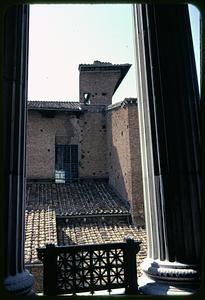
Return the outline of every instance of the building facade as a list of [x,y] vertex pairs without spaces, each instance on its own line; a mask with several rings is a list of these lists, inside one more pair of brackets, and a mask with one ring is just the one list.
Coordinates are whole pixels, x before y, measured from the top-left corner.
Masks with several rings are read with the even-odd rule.
[[[171,5],[135,4],[134,8],[136,56],[137,60],[137,72],[139,80],[139,97],[141,106],[140,113],[141,134],[143,175],[145,180],[146,225],[148,240],[148,250],[147,259],[144,264],[143,271],[147,280],[143,279],[139,284],[143,294],[157,295],[170,294],[178,295],[196,292],[200,283],[200,270],[201,260],[200,256],[201,242],[200,223],[201,219],[200,200],[201,172],[198,168],[200,159],[200,134],[198,124],[201,111],[188,13],[188,5]],[[2,80],[3,84],[3,169],[2,190],[4,241],[4,285],[6,292],[15,295],[32,295],[33,278],[25,268],[24,258],[25,190],[25,147],[27,83],[29,15],[29,5],[10,6],[4,15],[4,59]],[[163,167],[161,174],[158,168],[167,153],[171,154],[171,166],[170,173],[172,177],[168,177]],[[183,169],[177,173],[180,162],[184,162]],[[165,109],[166,114],[162,114],[161,103]],[[173,122],[174,115],[178,122]],[[161,137],[166,137],[167,144]],[[173,135],[173,124],[175,130]]]
[[109,183],[122,198],[130,203],[131,210],[133,219],[136,224],[144,225],[143,200],[142,182],[139,135],[137,99],[128,98],[116,104],[112,104],[112,97],[119,85],[130,68],[130,64],[116,65],[96,61],[90,65],[79,65],[80,77],[80,102],[62,102],[28,101],[27,147],[27,179],[36,180],[66,181],[80,179],[86,179],[109,178]]

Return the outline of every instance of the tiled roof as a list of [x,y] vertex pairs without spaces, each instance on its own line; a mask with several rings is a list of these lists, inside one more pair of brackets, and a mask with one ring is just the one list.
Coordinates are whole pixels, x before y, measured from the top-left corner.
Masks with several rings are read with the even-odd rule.
[[45,246],[45,244],[51,242],[57,244],[57,233],[56,220],[55,211],[53,210],[35,209],[37,210],[26,210],[25,215],[25,264],[36,263],[40,263],[37,257],[37,253],[36,248]]
[[142,242],[140,246],[140,251],[137,256],[138,275],[141,274],[140,265],[142,261],[146,256],[147,251],[146,232],[144,228],[124,223],[114,225],[109,225],[105,222],[99,221],[84,224],[83,220],[77,224],[56,223],[55,211],[51,210],[49,211],[43,210],[32,210],[30,211],[26,210],[25,221],[26,226],[25,253],[25,264],[37,264],[42,263],[38,260],[36,248],[44,247],[46,243],[50,243],[51,242],[60,245],[106,243],[119,242],[123,241],[126,236],[130,236],[137,240]]
[[97,60],[92,63],[94,64],[79,64],[79,70],[85,67],[90,67],[94,68],[103,67],[101,68],[105,67],[114,68],[125,67],[129,67],[132,65],[127,63],[125,64],[113,64],[109,62],[102,62]]
[[125,215],[129,214],[129,205],[117,195],[105,180],[86,180],[84,181],[78,181],[67,184],[51,183],[36,183],[32,182],[27,184],[27,193],[26,206],[28,210],[37,209],[43,209],[47,210],[48,206],[55,211],[57,216],[82,216],[86,215],[90,216],[95,215],[106,215],[111,214],[115,215],[118,214]]
[[104,222],[98,221],[93,223],[87,224],[83,224],[82,222],[77,225],[71,224],[66,224],[64,225],[58,224],[58,245],[80,244],[107,243],[118,242],[122,242],[126,236],[130,236],[137,240],[142,242],[140,246],[140,251],[137,256],[138,276],[140,272],[141,274],[140,265],[142,261],[146,256],[147,250],[146,234],[146,230],[140,227],[137,227],[133,225],[124,224],[108,225]]
[[110,110],[121,107],[124,107],[130,104],[137,104],[137,98],[125,98],[124,100],[113,104],[108,105],[106,109],[106,110]]
[[[76,244],[102,243],[122,241],[125,236],[132,236],[137,240],[142,241],[140,253],[137,255],[138,263],[138,272],[141,272],[139,266],[142,260],[146,255],[146,233],[145,229],[126,223],[122,216],[128,214],[128,209],[126,203],[117,196],[105,180],[100,180],[96,181],[85,181],[73,182],[69,184],[41,183],[27,183],[27,196],[26,203],[25,226],[26,237],[25,240],[25,262],[27,265],[41,262],[37,259],[37,253],[36,248],[45,246],[46,243],[51,242],[59,245]],[[106,221],[110,213],[113,217],[113,221]],[[75,216],[74,220],[78,220],[72,223],[71,216]],[[84,218],[80,217],[81,215],[86,216],[86,223]],[[59,218],[63,216],[66,218]]]
[[28,109],[31,110],[54,110],[73,111],[80,111],[81,109],[80,102],[76,102],[60,101],[28,101]]
[[125,236],[131,236],[138,240],[145,233],[145,229],[132,225],[127,224],[125,223],[109,225],[105,222],[100,221],[96,221],[88,224],[83,224],[81,221],[77,224],[69,224],[63,223],[65,224],[59,223],[58,226],[58,245],[77,244],[89,244],[96,243],[117,242],[122,242]]

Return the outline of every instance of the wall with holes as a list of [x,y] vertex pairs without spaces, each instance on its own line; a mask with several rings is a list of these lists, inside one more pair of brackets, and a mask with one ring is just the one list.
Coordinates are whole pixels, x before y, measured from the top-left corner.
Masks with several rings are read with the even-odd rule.
[[123,100],[122,105],[117,106],[113,105],[106,111],[100,108],[96,109],[91,108],[79,115],[63,112],[59,112],[52,118],[47,117],[36,111],[29,111],[28,116],[27,139],[27,177],[33,179],[54,179],[55,173],[55,144],[78,144],[79,170],[79,178],[102,178],[109,177],[109,182],[122,197],[130,202],[132,215],[137,224],[144,224],[143,194],[141,164],[138,114],[136,101],[132,102]]
[[106,140],[106,127],[105,112],[98,110],[96,111],[86,112],[78,116],[75,114],[71,114],[64,112],[57,112],[54,118],[47,117],[36,111],[29,111],[28,115],[27,136],[27,177],[33,179],[54,179],[55,169],[55,144],[78,144],[79,170],[79,177],[107,177],[108,175],[107,171],[106,156],[107,149]]
[[143,192],[141,163],[140,150],[139,127],[137,104],[136,101],[125,101],[123,105],[115,106],[107,111],[107,142],[108,148],[107,157],[109,178],[109,182],[123,198],[128,200],[130,202],[132,215],[136,224],[144,224]]
[[81,147],[80,162],[80,175],[83,177],[108,177],[106,158],[107,149],[106,138],[107,131],[106,126],[105,112],[89,112],[89,111],[83,115],[80,119],[80,140],[79,142]]
[[80,101],[83,105],[85,102],[84,95],[89,93],[89,103],[92,105],[108,105],[112,103],[112,98],[116,84],[118,81],[121,75],[121,71],[119,70],[114,70],[104,71],[100,70],[100,71],[85,72],[85,71],[80,73],[79,87]]

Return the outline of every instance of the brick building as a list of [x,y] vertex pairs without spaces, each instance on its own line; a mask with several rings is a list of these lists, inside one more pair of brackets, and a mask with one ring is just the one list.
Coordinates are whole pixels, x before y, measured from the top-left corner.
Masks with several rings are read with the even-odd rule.
[[90,65],[79,65],[80,77],[80,98],[78,102],[39,101],[28,101],[27,141],[27,180],[25,262],[36,280],[34,288],[36,292],[42,292],[42,265],[38,258],[36,249],[52,242],[57,245],[105,243],[120,242],[128,235],[138,240],[142,241],[141,250],[138,256],[138,273],[140,274],[140,263],[146,255],[146,232],[144,228],[144,217],[142,183],[139,137],[138,112],[137,99],[129,97],[118,103],[112,104],[112,96],[128,71],[131,64],[117,65],[97,61]]
[[[134,22],[136,67],[139,81],[140,117],[141,146],[143,161],[144,194],[146,221],[146,228],[148,240],[148,255],[142,265],[143,276],[139,280],[140,293],[150,295],[181,295],[200,294],[201,272],[201,205],[200,185],[201,181],[200,162],[200,97],[198,89],[188,9],[188,5],[165,5],[135,4],[133,8]],[[58,210],[62,211],[70,195],[69,187],[77,184],[82,199],[78,204],[70,198],[72,206],[80,216],[82,205],[87,195],[80,186],[80,180],[66,184],[55,183],[53,174],[50,183],[27,183],[27,195],[25,195],[25,149],[26,141],[25,137],[28,61],[29,5],[10,6],[5,15],[4,23],[3,106],[3,175],[2,179],[3,197],[3,244],[4,286],[7,293],[15,295],[32,295],[33,277],[25,268],[27,254],[31,252],[32,245],[39,246],[40,241],[47,239],[56,243],[63,239],[68,243],[86,235],[90,238],[104,235],[109,241],[115,225],[109,228],[106,223],[105,230],[101,232],[100,224],[82,227],[83,217],[80,226],[61,226],[63,235],[55,234]],[[106,182],[104,197],[109,201],[102,201],[102,190],[98,189],[100,209],[95,211],[102,215],[110,210],[110,215],[126,212],[125,202],[123,207],[110,206],[114,201],[112,193],[108,193],[108,187]],[[96,192],[93,188],[94,193],[88,196],[88,215],[91,210],[89,205],[96,204]],[[90,104],[89,90],[84,93],[85,104]],[[122,230],[124,235],[126,226],[122,225],[114,237]],[[43,111],[50,116],[53,109],[48,108]],[[24,233],[27,234],[24,248]],[[58,208],[56,200],[61,200]],[[30,142],[30,154],[32,154],[32,147]],[[156,68],[149,68],[152,64]],[[44,145],[48,146],[46,139]],[[120,147],[116,140],[116,146]],[[118,204],[122,200],[118,198]]]
[[112,104],[112,96],[118,87],[128,71],[131,65],[127,64],[117,65],[95,61],[94,64],[79,64],[80,88],[80,102],[34,101],[28,101],[28,108],[27,143],[27,178],[31,180],[39,180],[66,181],[78,179],[92,179],[107,178],[113,189],[125,200],[129,202],[133,219],[136,224],[140,225],[144,224],[142,181],[139,136],[137,99],[128,98],[117,104]]

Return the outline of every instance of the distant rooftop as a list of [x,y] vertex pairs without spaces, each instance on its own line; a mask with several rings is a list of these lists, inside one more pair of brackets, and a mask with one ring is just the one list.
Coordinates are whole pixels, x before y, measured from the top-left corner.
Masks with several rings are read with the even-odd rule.
[[[77,112],[89,110],[90,111],[94,110],[95,111],[99,111],[104,110],[105,105],[83,105],[79,102],[73,102],[75,101],[70,102],[62,101],[64,102],[58,101],[37,101],[39,100],[31,101],[29,99],[28,104],[28,109],[31,110],[35,110],[44,111],[48,110],[55,111],[66,111]],[[111,110],[119,107],[123,107],[129,104],[137,104],[137,98],[125,98],[124,100],[116,103],[114,103],[106,107],[106,110]]]
[[75,101],[71,102],[63,101],[40,101],[34,100],[36,101],[28,101],[28,109],[31,110],[56,110],[61,111],[59,110],[66,111],[80,111],[81,109],[81,107],[80,102]]
[[116,103],[111,104],[107,106],[106,110],[110,110],[121,107],[124,107],[130,104],[136,104],[137,106],[137,98],[125,98],[124,100]]
[[79,66],[79,70],[80,70],[85,67],[85,68],[89,67],[96,68],[100,68],[98,67],[102,68],[107,67],[109,69],[113,69],[111,68],[116,69],[116,68],[118,69],[122,67],[122,68],[126,67],[130,68],[131,66],[132,65],[127,63],[125,64],[113,64],[109,62],[102,62],[97,60],[96,62],[95,60],[93,64],[80,64]]

